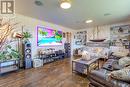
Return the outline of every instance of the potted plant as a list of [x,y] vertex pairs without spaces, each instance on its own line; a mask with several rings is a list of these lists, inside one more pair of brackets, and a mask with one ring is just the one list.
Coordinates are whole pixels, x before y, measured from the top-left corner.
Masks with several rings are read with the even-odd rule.
[[32,38],[32,34],[29,32],[23,32],[23,38],[24,42],[30,41],[29,40],[29,38]]
[[18,51],[14,49],[9,45],[8,44],[2,52],[0,52],[0,62],[11,60],[16,60],[20,59],[21,55],[22,56]]
[[5,45],[4,51],[3,49],[0,53],[0,74],[7,73],[8,72],[15,71],[19,69],[19,66],[20,62],[19,61],[21,57],[20,53],[16,50],[14,49],[9,45],[7,45],[6,47]]

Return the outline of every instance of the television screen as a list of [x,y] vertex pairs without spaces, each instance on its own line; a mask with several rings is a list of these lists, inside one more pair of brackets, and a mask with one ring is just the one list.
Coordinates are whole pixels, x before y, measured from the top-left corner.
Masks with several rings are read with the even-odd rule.
[[62,31],[52,29],[44,27],[39,27],[38,25],[37,30],[37,42],[38,46],[44,46],[57,45],[62,45]]

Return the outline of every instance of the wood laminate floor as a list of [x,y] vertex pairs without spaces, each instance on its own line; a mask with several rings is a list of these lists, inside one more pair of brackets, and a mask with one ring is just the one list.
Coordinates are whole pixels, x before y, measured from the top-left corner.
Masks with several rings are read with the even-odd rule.
[[0,77],[0,87],[88,87],[89,82],[86,78],[85,76],[82,76],[72,73],[71,68],[71,60],[69,59],[66,59],[62,60],[48,64],[47,64],[42,67],[38,68],[34,68],[26,70],[22,70],[17,72],[13,72]]

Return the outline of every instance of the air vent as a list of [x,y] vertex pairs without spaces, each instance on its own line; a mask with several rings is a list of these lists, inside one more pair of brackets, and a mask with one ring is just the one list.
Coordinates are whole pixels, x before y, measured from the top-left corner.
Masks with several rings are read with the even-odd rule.
[[42,1],[38,0],[36,0],[35,3],[37,6],[42,6],[43,5]]
[[112,14],[109,13],[105,13],[104,16],[110,16]]

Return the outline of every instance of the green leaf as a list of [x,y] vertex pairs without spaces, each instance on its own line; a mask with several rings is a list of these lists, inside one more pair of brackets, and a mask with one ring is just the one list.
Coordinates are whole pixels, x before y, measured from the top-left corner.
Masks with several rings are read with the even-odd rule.
[[2,61],[6,58],[4,54],[1,52],[0,55],[0,61]]
[[27,39],[32,37],[32,34],[28,32],[23,32],[23,38],[26,38]]
[[11,49],[12,48],[11,45],[7,45],[6,47],[7,49]]

